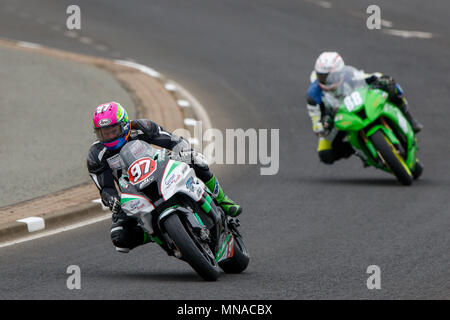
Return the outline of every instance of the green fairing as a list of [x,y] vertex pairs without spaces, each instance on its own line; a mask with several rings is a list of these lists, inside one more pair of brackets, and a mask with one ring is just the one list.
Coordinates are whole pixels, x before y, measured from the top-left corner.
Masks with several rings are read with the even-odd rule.
[[[357,92],[361,98],[361,103],[357,105],[351,105],[350,109],[344,102],[339,106],[338,111],[334,119],[334,122],[337,129],[348,133],[348,140],[353,147],[363,151],[367,158],[367,163],[380,169],[390,172],[388,168],[381,166],[373,160],[377,158],[377,152],[370,139],[365,139],[364,148],[358,138],[361,130],[374,123],[378,118],[383,117],[390,120],[397,128],[399,132],[402,132],[406,138],[407,144],[407,156],[405,160],[406,165],[411,169],[415,167],[417,146],[415,140],[415,136],[409,123],[398,108],[387,100],[387,93],[378,89],[372,89],[369,86],[355,90],[352,95]],[[366,137],[369,138],[372,134],[378,130],[382,130],[385,135],[394,145],[398,145],[400,142],[393,131],[380,123],[374,126],[366,133]],[[366,118],[362,118],[360,113],[364,110]],[[406,134],[402,127],[406,127]]]
[[209,213],[211,211],[211,207],[210,203],[212,202],[207,202],[205,199],[205,201],[201,206],[202,209],[207,213]]
[[125,203],[130,201],[140,199],[138,198],[121,198],[121,205],[123,205]]

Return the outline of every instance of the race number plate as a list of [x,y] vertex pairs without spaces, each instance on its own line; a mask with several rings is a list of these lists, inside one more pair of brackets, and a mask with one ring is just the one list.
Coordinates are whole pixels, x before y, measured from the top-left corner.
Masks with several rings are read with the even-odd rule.
[[129,178],[131,184],[135,185],[138,184],[148,177],[156,170],[157,164],[154,160],[148,157],[146,157],[137,160],[130,165],[128,170],[128,174]]

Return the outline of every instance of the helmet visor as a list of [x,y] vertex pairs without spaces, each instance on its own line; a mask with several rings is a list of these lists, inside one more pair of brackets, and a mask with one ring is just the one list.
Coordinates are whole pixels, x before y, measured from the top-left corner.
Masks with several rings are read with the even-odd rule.
[[326,78],[327,80],[328,73],[322,73],[316,72],[318,82],[320,83],[318,84],[325,84],[326,82]]
[[342,82],[344,77],[344,73],[341,71],[335,71],[337,72],[332,72],[328,75],[326,77],[324,82],[319,81],[319,85],[323,91],[333,91],[337,89],[340,85]]
[[95,132],[97,137],[100,142],[106,143],[111,142],[120,138],[123,134],[123,128],[120,123],[116,123],[116,124],[110,126],[98,128],[95,128]]

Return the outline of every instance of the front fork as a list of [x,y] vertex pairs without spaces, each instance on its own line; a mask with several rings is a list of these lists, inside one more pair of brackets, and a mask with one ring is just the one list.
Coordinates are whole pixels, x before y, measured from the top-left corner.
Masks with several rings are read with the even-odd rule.
[[[370,153],[373,159],[377,160],[382,159],[378,154],[378,152],[374,146],[369,138],[374,133],[380,129],[392,144],[396,149],[399,155],[403,158],[410,170],[414,168],[416,159],[415,161],[416,143],[413,147],[414,149],[410,151],[412,154],[408,154],[409,150],[405,150],[402,144],[384,118],[380,117],[379,119],[381,123],[370,128],[368,132],[361,131],[359,133],[364,141],[366,146]],[[387,169],[384,163],[378,168],[385,170]],[[407,145],[409,143],[406,141]]]

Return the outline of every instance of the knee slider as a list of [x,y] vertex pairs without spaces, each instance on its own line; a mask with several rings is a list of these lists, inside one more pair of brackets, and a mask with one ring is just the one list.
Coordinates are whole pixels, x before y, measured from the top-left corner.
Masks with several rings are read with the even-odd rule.
[[117,251],[123,252],[127,252],[132,249],[138,246],[143,244],[143,230],[138,226],[130,228],[127,228],[123,226],[118,226],[111,229],[111,239],[113,244],[116,248]]
[[327,164],[332,164],[334,161],[334,157],[333,150],[323,150],[318,152],[320,160],[324,163]]

